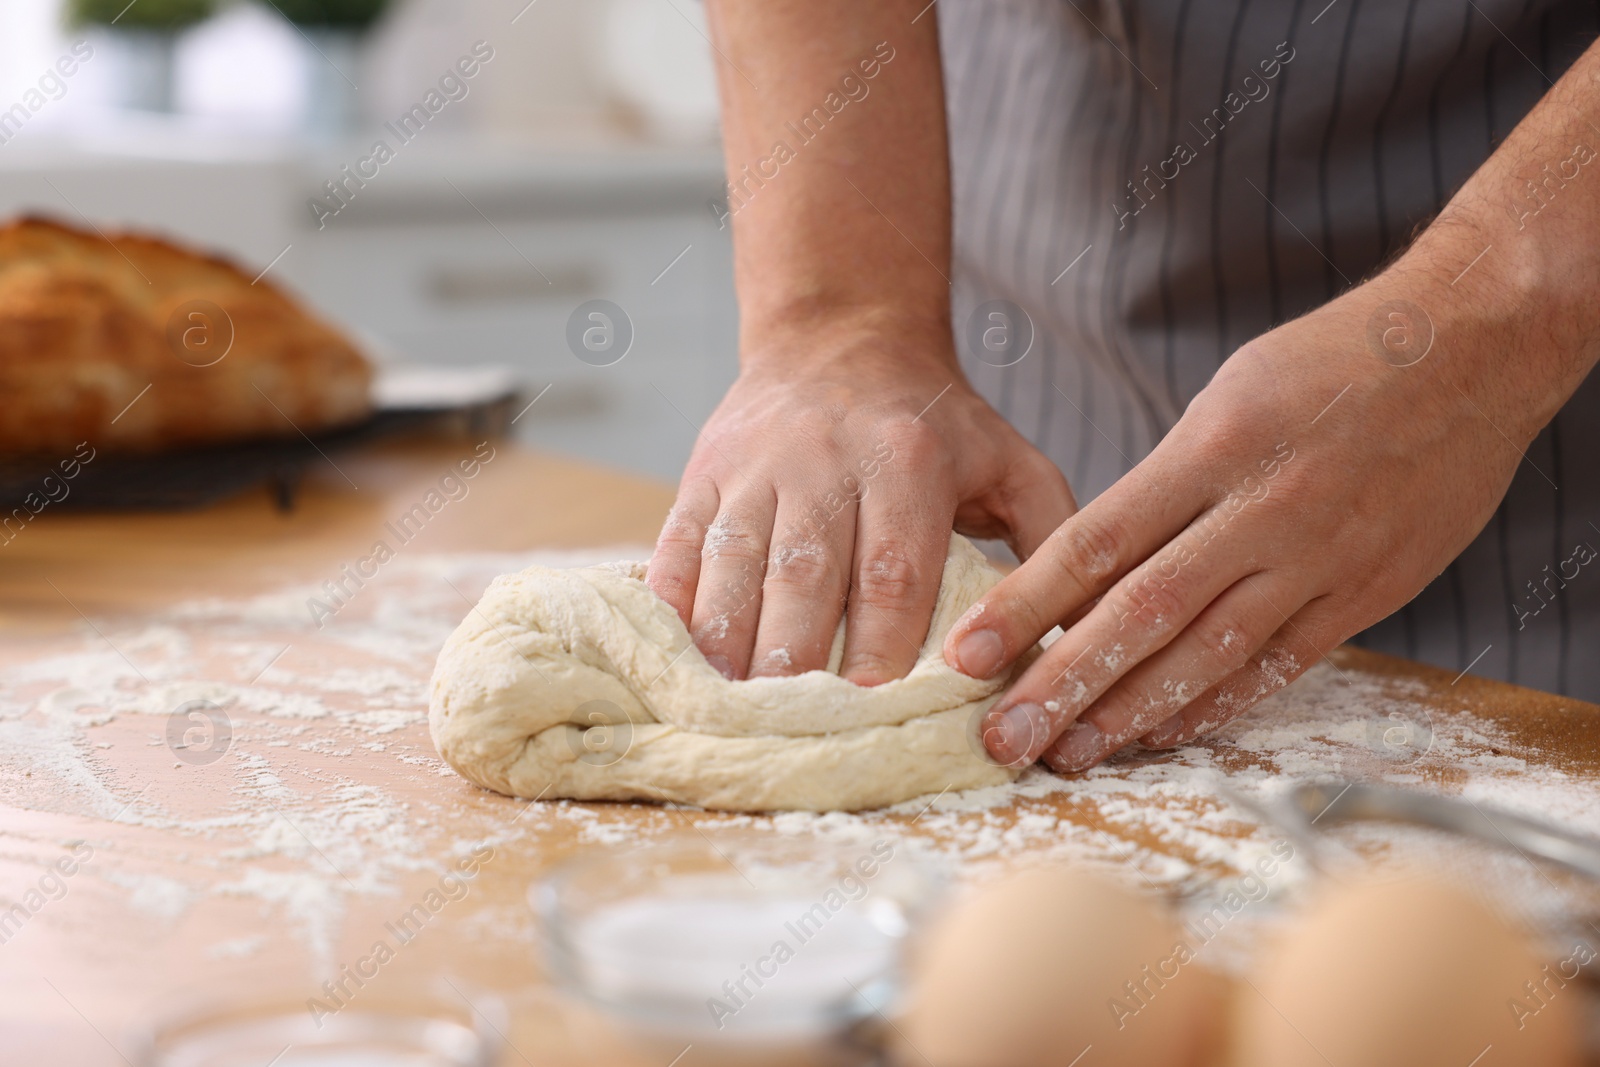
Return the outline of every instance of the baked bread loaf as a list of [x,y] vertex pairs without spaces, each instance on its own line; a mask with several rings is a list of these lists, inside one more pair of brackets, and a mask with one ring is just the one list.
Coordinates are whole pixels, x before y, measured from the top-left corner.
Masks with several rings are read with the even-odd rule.
[[104,236],[41,219],[25,218],[0,226],[0,454],[68,454],[81,441],[112,452],[144,452],[311,434],[360,420],[370,412],[371,366],[344,336],[312,316],[264,278],[258,281],[222,259],[189,251],[152,236],[117,232]]

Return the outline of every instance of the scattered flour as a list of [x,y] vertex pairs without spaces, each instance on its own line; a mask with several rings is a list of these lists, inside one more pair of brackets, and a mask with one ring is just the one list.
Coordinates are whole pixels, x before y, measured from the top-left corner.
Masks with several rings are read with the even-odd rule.
[[173,879],[153,874],[132,874],[114,870],[104,875],[106,881],[129,890],[128,903],[131,908],[148,916],[165,920],[174,920],[186,912],[195,895],[189,886]]
[[[1087,863],[1172,895],[1193,915],[1209,914],[1223,892],[1284,841],[1283,831],[1261,814],[1297,781],[1332,776],[1428,786],[1600,835],[1600,783],[1554,769],[1550,756],[1520,744],[1469,707],[1428,704],[1424,687],[1321,665],[1247,715],[1197,742],[1170,752],[1131,752],[1085,774],[1065,779],[1033,768],[1014,785],[920,799],[880,812],[751,816],[625,805],[527,804],[468,789],[436,756],[424,730],[428,681],[436,651],[493,576],[528,565],[585,565],[603,558],[643,558],[649,550],[632,547],[579,553],[473,554],[398,557],[320,632],[304,608],[310,585],[237,600],[208,599],[140,618],[103,619],[60,641],[0,648],[0,803],[162,832],[160,845],[148,834],[94,834],[97,859],[84,870],[120,894],[132,916],[172,923],[207,898],[254,902],[266,932],[211,945],[212,959],[250,956],[285,930],[327,965],[353,901],[391,900],[411,873],[434,871],[466,841],[511,842],[533,855],[545,835],[572,836],[594,848],[632,848],[686,833],[752,832],[868,843],[887,838],[961,881],[1028,864]],[[1437,836],[1365,824],[1329,833],[1328,856],[1430,859],[1452,852]],[[227,718],[227,746],[213,762],[173,762],[166,747],[173,712],[197,703]],[[1566,898],[1515,853],[1475,858],[1474,875],[1525,896],[1533,910],[1560,910]],[[1302,856],[1284,868],[1225,934],[1243,944],[1312,875]],[[7,854],[25,854],[23,828],[0,831]],[[189,856],[172,868],[173,834]],[[1287,661],[1266,664],[1269,672],[1294,669]]]
[[266,942],[265,935],[253,935],[216,943],[207,949],[208,958],[218,960],[249,957],[255,955]]
[[[718,558],[725,547],[736,540],[739,536],[729,512],[721,512],[706,529],[702,552],[705,557],[714,560]],[[646,554],[634,558],[648,558]]]

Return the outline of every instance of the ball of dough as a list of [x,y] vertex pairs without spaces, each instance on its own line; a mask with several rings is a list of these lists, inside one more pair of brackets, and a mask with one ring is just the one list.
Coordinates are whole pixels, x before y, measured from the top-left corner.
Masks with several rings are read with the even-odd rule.
[[1373,1067],[1463,1067],[1469,1064],[1538,1064],[1542,1067],[1576,1066],[1578,990],[1571,985],[1577,969],[1539,956],[1525,935],[1460,889],[1433,882],[1413,880],[1342,888],[1329,892],[1270,952],[1249,984],[1239,986],[1234,1034],[1237,1067],[1326,1067],[1327,1063]]
[[898,1062],[908,1067],[930,1061],[942,1067],[1064,1067],[1076,1063],[1106,1067],[1188,1067],[1209,1061],[1216,1020],[1221,1017],[1219,980],[1200,969],[1174,918],[1155,902],[1077,869],[1030,871],[975,891],[936,922],[917,954]]
[[429,727],[440,753],[459,773],[482,786],[512,795],[555,799],[672,801],[733,810],[852,810],[885,806],[925,795],[1009,783],[1021,768],[996,764],[985,752],[977,728],[1011,674],[973,679],[945,664],[941,641],[959,617],[1001,578],[969,541],[952,536],[929,632],[909,675],[872,687],[857,686],[839,675],[845,639],[844,622],[836,634],[828,668],[789,677],[729,681],[705,661],[677,613],[648,587],[644,563],[561,570],[536,567],[497,579],[443,647],[433,677]]

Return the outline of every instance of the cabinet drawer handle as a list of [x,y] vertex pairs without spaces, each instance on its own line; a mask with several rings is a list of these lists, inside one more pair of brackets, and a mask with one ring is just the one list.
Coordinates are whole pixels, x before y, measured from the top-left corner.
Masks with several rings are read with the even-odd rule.
[[600,272],[592,265],[576,264],[535,270],[527,265],[492,267],[457,266],[433,268],[428,277],[428,290],[434,301],[443,304],[476,304],[498,302],[520,302],[570,298],[595,294],[600,288]]

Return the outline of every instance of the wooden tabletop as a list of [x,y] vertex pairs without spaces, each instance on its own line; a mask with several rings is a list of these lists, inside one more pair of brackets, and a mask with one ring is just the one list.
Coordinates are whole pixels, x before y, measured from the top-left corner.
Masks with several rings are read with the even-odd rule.
[[[86,613],[141,609],[198,595],[227,595],[268,588],[358,556],[386,532],[383,526],[417,503],[446,476],[460,477],[459,463],[475,459],[479,442],[462,439],[396,443],[336,456],[311,468],[290,512],[279,511],[264,488],[202,510],[158,513],[53,514],[48,510],[0,551],[0,625],[32,630],[43,618],[76,617],[68,598]],[[531,548],[652,543],[674,495],[671,487],[580,462],[534,453],[504,441],[489,442],[494,457],[466,484],[467,496],[437,512],[414,543],[418,551],[512,551]]]
[[[478,442],[435,439],[336,455],[312,474],[292,512],[278,512],[264,490],[192,513],[121,515],[45,513],[0,551],[0,819],[0,905],[23,902],[21,921],[0,921],[0,1064],[121,1064],[135,1059],[134,1036],[159,1019],[222,997],[280,1001],[300,1010],[383,941],[396,949],[367,982],[345,987],[349,1004],[376,1006],[413,997],[508,1005],[507,1063],[632,1063],[609,1032],[552,995],[540,969],[526,890],[552,863],[583,849],[612,849],[677,834],[770,827],[774,820],[637,805],[530,804],[475,789],[438,763],[423,720],[434,630],[407,631],[408,619],[460,619],[485,583],[519,552],[649,545],[673,497],[670,487],[493,441],[494,456],[325,628],[306,618],[305,600],[370,548],[468,456]],[[1560,775],[1575,789],[1600,789],[1600,708],[1344,648],[1329,669],[1438,713],[1435,730],[1469,712],[1486,751],[1513,746],[1533,773]],[[880,815],[851,825],[940,840],[993,833],[998,853],[1096,833],[1115,851],[1174,858],[1193,879],[1232,873],[1226,862],[1086,794],[1035,790],[988,811],[949,806]],[[201,697],[225,709],[230,735],[212,760],[172,745],[172,715]],[[489,850],[464,894],[430,911],[426,929],[400,940],[394,928],[472,848]],[[1270,768],[1271,757],[1237,743],[1204,750],[1219,769]],[[1422,753],[1407,769],[1419,780],[1449,787],[1471,772]],[[1138,780],[1177,757],[1152,754],[1124,761],[1099,783]],[[1147,803],[1210,812],[1222,803],[1156,793]],[[41,883],[64,856],[75,873]],[[1241,817],[1241,840],[1258,831]]]

